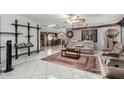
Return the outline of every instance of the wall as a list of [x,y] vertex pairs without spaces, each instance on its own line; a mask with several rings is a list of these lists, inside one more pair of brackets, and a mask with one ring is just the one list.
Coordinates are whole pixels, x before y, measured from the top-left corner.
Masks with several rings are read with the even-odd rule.
[[[97,34],[98,34],[97,37],[96,50],[100,50],[107,47],[107,37],[105,35],[105,31],[109,28],[98,28],[97,31],[98,29]],[[81,40],[82,37],[81,36],[82,32],[81,34],[81,30],[74,30],[73,33],[74,31],[74,35],[72,39],[73,40]],[[120,43],[120,33],[119,34],[117,38],[117,39]],[[117,26],[118,31],[120,32],[120,30],[120,26]],[[110,47],[111,45],[111,39],[110,41]],[[124,31],[123,34],[124,36]],[[124,37],[123,38],[124,40]]]
[[[2,14],[0,15],[1,19],[1,32],[14,32],[15,30],[14,26],[10,25],[15,22],[15,19],[18,19],[18,23],[21,24],[27,25],[27,24],[29,21],[32,26],[37,26],[38,23],[39,25],[39,23],[29,18],[23,17],[19,15],[9,14],[5,15],[7,14],[2,15]],[[12,35],[9,34],[7,35],[2,34],[1,37],[1,45],[4,46],[6,45],[6,41],[8,40],[12,40],[13,51],[13,55],[15,55],[15,51],[14,46],[15,42],[15,38],[14,34]],[[27,43],[28,41],[26,37],[25,37],[27,34],[27,28],[19,27],[18,31],[19,33],[23,33],[24,34],[17,36],[19,37],[18,39],[18,43],[25,43],[23,42]],[[35,29],[31,29],[30,33],[32,33],[30,34],[34,36],[31,38],[31,41],[34,46],[34,47],[31,48],[31,52],[32,51],[37,49],[37,41],[36,43],[37,39],[37,30]],[[3,48],[1,53],[2,57],[1,55],[2,59],[2,62],[5,62],[6,60],[6,48]],[[27,49],[20,49],[19,51],[19,55],[21,53],[27,52]]]

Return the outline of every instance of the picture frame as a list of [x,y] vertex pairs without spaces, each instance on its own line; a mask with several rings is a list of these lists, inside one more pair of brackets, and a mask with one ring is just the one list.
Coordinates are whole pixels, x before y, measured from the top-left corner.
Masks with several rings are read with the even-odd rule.
[[96,42],[97,42],[97,29],[84,29],[86,30],[82,30],[82,40],[90,40]]

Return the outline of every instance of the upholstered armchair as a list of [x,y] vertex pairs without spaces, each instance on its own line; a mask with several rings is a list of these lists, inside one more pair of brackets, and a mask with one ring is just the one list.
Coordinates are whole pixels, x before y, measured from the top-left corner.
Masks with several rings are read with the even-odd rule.
[[[124,59],[119,59],[121,58],[115,59],[116,58],[107,60],[105,69],[107,77],[112,78],[124,79]],[[124,57],[124,56],[123,55],[123,57]]]
[[104,51],[102,55],[105,56],[117,57],[121,56],[120,55],[124,50],[124,44],[120,43],[116,43],[112,49],[109,49],[105,51],[103,50]]
[[113,47],[114,48],[106,52],[103,52],[101,57],[102,59],[103,64],[105,67],[105,72],[107,77],[112,78],[120,78],[118,79],[123,78],[124,80],[124,45],[122,43],[118,43]]

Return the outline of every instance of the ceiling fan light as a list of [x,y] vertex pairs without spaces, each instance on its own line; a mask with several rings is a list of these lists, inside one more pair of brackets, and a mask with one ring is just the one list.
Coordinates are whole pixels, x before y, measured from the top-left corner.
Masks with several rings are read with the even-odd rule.
[[55,24],[50,24],[52,25],[48,25],[48,27],[53,27],[57,25]]
[[72,24],[72,21],[68,19],[67,18],[67,23]]
[[77,18],[77,16],[72,16],[72,20],[76,20]]

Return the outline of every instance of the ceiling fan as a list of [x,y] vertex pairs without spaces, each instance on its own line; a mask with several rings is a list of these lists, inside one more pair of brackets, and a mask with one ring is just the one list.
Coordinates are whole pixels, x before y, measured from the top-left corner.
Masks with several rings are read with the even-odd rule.
[[68,14],[67,17],[67,22],[73,26],[73,27],[82,26],[87,26],[86,19],[85,20],[82,16],[73,14]]
[[[54,29],[67,28],[78,27],[87,26],[86,19],[84,19],[81,15],[71,14],[66,14],[66,17],[65,18],[57,19],[56,22],[57,20],[56,24],[49,25],[45,25],[45,27],[54,28]],[[55,21],[55,20],[54,19],[54,21]]]

